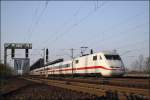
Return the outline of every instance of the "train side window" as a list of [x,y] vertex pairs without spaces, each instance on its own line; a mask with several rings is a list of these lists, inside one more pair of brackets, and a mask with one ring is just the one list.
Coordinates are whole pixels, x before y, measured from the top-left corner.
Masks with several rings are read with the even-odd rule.
[[67,67],[70,67],[70,64],[67,64]]
[[79,60],[75,60],[76,65],[78,62],[79,64]]
[[63,64],[65,65],[62,65],[62,69],[63,68],[67,65]]
[[68,64],[66,64],[65,67],[68,67]]
[[100,55],[100,60],[102,60],[102,57]]
[[97,56],[93,56],[93,61],[97,60]]

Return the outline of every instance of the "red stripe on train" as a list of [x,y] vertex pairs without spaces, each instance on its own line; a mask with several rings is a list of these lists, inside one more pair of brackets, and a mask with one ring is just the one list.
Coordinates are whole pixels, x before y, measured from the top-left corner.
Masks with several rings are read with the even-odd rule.
[[[80,70],[93,69],[98,69],[101,68],[99,69],[111,70],[115,70],[117,69],[108,68],[101,66],[91,66],[89,67],[85,67],[77,68],[73,68],[73,70]],[[72,68],[68,68],[70,69],[62,69],[58,70],[60,69],[56,70],[50,70],[49,72],[61,71],[65,71],[72,70]]]

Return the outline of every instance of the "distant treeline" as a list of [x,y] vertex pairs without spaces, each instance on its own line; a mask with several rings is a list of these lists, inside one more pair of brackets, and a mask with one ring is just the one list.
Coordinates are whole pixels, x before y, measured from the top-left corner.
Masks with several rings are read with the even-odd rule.
[[13,70],[10,66],[2,64],[0,64],[0,78],[4,78],[11,77],[13,74]]
[[143,55],[139,55],[138,59],[137,59],[131,64],[132,68],[131,71],[134,72],[141,72],[150,74],[150,57],[144,57]]

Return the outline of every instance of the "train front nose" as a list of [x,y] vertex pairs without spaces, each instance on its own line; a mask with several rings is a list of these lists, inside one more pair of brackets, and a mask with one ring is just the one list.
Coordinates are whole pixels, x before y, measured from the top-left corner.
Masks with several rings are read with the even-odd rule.
[[125,70],[124,67],[120,66],[121,67],[113,67],[111,73],[112,76],[121,76],[125,74]]
[[103,71],[101,72],[102,76],[107,76],[105,77],[109,76],[107,77],[111,76],[109,77],[114,76],[123,76],[125,73],[124,67],[120,67],[116,66],[115,68],[115,66],[111,67],[109,65],[108,70]]
[[119,76],[124,74],[125,72],[125,70],[123,62],[120,60],[108,60],[108,65],[112,70],[111,71],[111,75],[114,76]]

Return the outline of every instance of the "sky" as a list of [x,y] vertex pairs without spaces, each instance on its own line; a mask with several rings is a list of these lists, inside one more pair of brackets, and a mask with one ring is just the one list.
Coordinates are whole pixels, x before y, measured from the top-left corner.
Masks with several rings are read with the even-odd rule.
[[[1,1],[1,36],[2,44],[1,42],[2,50],[2,61],[4,55],[3,51],[3,47],[4,43],[32,43],[33,48],[29,51],[30,55],[31,64],[35,62],[38,58],[43,57],[43,49],[48,47],[49,51],[49,60],[53,60],[63,56],[66,59],[70,59],[71,53],[70,49],[74,47],[74,56],[76,57],[80,55],[80,47],[84,46],[87,47],[86,53],[88,53],[91,48],[95,52],[116,50],[121,56],[126,67],[131,69],[131,65],[141,54],[145,57],[149,57],[149,1],[126,1]],[[16,57],[24,57],[24,50],[16,50]],[[13,62],[9,54],[8,56],[8,63],[13,63]],[[10,54],[10,50],[9,49],[7,53]]]

